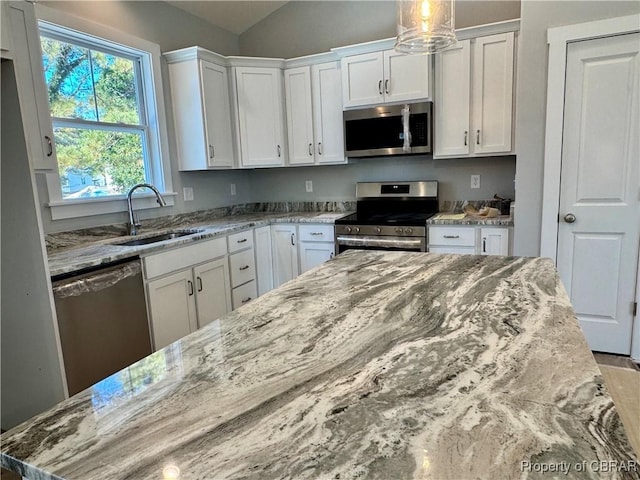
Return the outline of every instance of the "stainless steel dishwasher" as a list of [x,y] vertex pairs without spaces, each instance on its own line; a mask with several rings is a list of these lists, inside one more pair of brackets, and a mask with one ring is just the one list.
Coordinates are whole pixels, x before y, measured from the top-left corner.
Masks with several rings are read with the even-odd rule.
[[144,357],[152,352],[140,260],[136,259],[85,272],[78,275],[53,277],[52,282],[69,395],[73,395]]

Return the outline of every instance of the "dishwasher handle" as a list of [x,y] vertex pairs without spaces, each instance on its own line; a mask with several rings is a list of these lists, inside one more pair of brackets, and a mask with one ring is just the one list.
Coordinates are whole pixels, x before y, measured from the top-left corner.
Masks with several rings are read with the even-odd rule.
[[97,292],[108,288],[127,278],[141,274],[142,268],[139,260],[135,260],[121,265],[107,267],[91,273],[84,274],[66,279],[53,282],[52,286],[55,298],[62,298],[78,296],[84,293]]

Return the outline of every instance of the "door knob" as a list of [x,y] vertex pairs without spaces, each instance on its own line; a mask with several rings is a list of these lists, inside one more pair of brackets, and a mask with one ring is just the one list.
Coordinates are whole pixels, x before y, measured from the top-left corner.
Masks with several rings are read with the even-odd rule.
[[573,223],[576,221],[576,217],[573,213],[569,213],[564,216],[564,221],[567,223]]

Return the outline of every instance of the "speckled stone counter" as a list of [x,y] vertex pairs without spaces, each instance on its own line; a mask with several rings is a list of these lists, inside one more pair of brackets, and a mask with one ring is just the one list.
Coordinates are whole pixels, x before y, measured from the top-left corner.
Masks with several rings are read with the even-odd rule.
[[133,238],[126,235],[126,228],[125,224],[47,235],[48,262],[51,276],[64,275],[134,257],[176,247],[182,245],[251,228],[278,223],[328,223],[333,224],[335,220],[353,212],[348,210],[330,211],[308,211],[280,212],[259,211],[247,213],[231,212],[227,209],[217,209],[213,211],[206,211],[143,221],[143,227],[135,238],[143,238],[176,229],[192,229],[198,232],[189,235],[157,243],[138,246],[124,246],[120,244]]
[[[261,479],[407,479],[640,478],[628,439],[550,259],[485,257],[392,252],[348,251],[2,435],[1,464],[31,479]],[[539,470],[566,468],[568,473],[541,474]],[[616,465],[603,471],[600,461]]]
[[[500,215],[496,217],[486,218],[475,216],[467,215],[463,218],[450,219],[445,217],[448,215],[453,214],[453,212],[443,212],[437,214],[427,220],[427,226],[436,225],[469,225],[492,226],[514,226],[513,219],[510,215]],[[445,218],[439,218],[444,216]]]

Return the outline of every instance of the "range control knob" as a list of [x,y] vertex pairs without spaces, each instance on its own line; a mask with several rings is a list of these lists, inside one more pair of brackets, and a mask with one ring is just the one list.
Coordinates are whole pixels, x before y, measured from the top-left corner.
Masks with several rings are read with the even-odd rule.
[[403,233],[403,229],[401,227],[397,227],[396,229],[395,227],[395,232],[399,234]]
[[405,233],[407,234],[411,234],[413,233],[413,229],[411,228],[407,228],[406,230],[405,228]]
[[350,226],[346,226],[345,229],[345,230],[347,233],[351,233],[352,232],[352,228]]
[[360,228],[356,226],[355,228],[354,226],[354,231],[355,233],[359,233],[360,232]]
[[381,227],[375,227],[375,229],[374,229],[377,234],[378,232],[378,234],[382,232],[382,231]]

